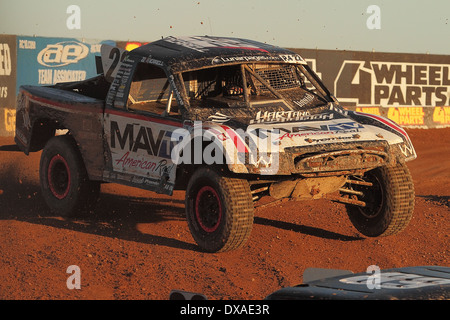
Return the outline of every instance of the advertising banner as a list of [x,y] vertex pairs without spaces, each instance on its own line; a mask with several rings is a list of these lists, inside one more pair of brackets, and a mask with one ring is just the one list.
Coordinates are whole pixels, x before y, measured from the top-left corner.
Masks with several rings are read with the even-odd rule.
[[15,111],[16,89],[16,36],[10,35],[0,35],[0,136],[13,136],[15,128]]
[[341,51],[300,49],[292,49],[301,55],[323,80],[325,84],[343,106],[351,110],[381,115],[389,118],[402,126],[412,128],[433,128],[450,126],[450,55],[413,54]]
[[18,89],[22,85],[53,85],[57,83],[77,81],[84,80],[97,75],[96,72],[95,55],[100,55],[101,44],[115,45],[115,41],[82,40],[66,38],[26,37],[18,37],[18,58],[17,81],[16,88]]
[[36,85],[40,86],[51,85],[58,83],[84,80],[97,75],[96,70],[95,56],[100,54],[101,44],[116,45],[115,41],[83,40],[68,38],[29,37],[10,35],[0,35],[0,136],[14,136],[15,130],[15,110],[16,98],[20,85]]

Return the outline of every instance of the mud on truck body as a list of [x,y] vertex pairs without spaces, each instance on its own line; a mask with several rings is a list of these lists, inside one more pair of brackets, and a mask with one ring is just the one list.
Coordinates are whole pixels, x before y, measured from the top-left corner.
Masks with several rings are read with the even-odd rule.
[[[328,198],[345,204],[351,223],[365,236],[374,237],[395,234],[407,225],[413,213],[414,199],[413,181],[405,163],[417,157],[407,133],[395,123],[383,117],[343,109],[302,57],[289,50],[245,39],[210,37],[168,37],[142,46],[129,52],[104,45],[98,76],[84,81],[58,84],[46,87],[21,86],[18,98],[15,142],[26,154],[41,150],[40,175],[42,194],[50,208],[57,214],[71,216],[81,211],[91,210],[97,201],[102,183],[118,183],[170,195],[177,189],[185,190],[186,215],[191,234],[202,250],[213,252],[232,250],[243,246],[251,234],[255,205],[261,197],[268,196],[274,201]],[[66,130],[67,134],[54,134],[58,130]]]

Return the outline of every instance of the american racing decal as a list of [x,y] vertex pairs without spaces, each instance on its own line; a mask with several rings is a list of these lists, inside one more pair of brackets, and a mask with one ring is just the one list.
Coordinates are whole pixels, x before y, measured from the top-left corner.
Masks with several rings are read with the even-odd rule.
[[130,118],[110,114],[106,116],[105,128],[107,132],[107,137],[111,152],[113,171],[133,174],[139,176],[151,177],[159,179],[166,174],[169,178],[169,182],[174,182],[175,174],[174,164],[171,159],[171,152],[175,142],[171,141],[171,137],[172,133],[177,127],[160,123]]

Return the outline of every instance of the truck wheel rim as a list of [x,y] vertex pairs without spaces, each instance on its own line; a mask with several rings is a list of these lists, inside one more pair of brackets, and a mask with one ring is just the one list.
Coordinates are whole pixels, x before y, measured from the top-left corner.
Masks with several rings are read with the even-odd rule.
[[208,186],[203,186],[198,192],[196,197],[195,206],[195,213],[197,221],[201,228],[205,231],[209,233],[216,231],[220,224],[222,219],[222,208],[219,196],[217,192],[212,187]]
[[384,192],[381,183],[376,175],[372,174],[367,180],[373,183],[373,187],[371,187],[369,191],[365,193],[366,197],[365,201],[367,202],[368,206],[364,208],[360,208],[360,212],[364,217],[368,219],[372,219],[378,216],[382,210],[384,203]]
[[67,162],[62,156],[58,154],[53,157],[50,161],[47,172],[49,187],[53,195],[58,199],[64,199],[68,195],[71,181],[71,177],[69,167]]

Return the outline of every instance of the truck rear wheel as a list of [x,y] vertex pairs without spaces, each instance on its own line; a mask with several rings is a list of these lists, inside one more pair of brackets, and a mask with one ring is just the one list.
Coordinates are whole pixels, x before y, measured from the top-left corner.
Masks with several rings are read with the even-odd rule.
[[372,184],[372,186],[352,185],[353,190],[362,192],[365,195],[358,199],[366,202],[366,207],[347,206],[347,213],[353,225],[364,235],[370,237],[387,236],[399,233],[406,227],[412,217],[414,209],[414,187],[411,175],[406,165],[401,163],[394,166],[385,166],[374,169],[365,173],[363,180]]
[[186,214],[189,227],[193,238],[202,249],[209,252],[222,252],[237,249],[245,244],[250,235],[253,223],[254,208],[249,185],[247,180],[227,177],[222,176],[214,170],[207,168],[201,168],[195,171],[188,184],[186,194]]
[[98,198],[100,190],[100,183],[95,181],[89,181],[85,167],[77,146],[72,137],[66,135],[51,138],[47,143],[42,153],[40,163],[40,181],[42,193],[45,200],[50,209],[55,213],[65,217],[73,216],[78,213],[85,212],[93,208]]

